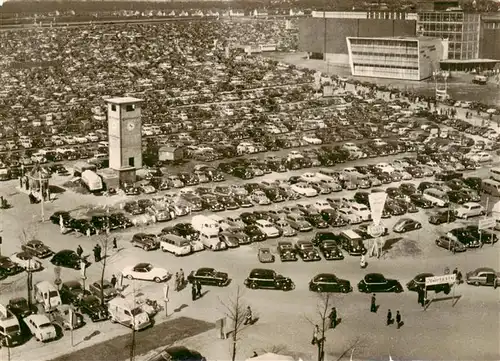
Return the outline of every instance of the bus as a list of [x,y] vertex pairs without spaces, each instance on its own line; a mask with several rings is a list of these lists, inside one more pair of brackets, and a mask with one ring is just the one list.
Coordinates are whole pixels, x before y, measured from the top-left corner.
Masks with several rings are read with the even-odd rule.
[[500,167],[495,167],[490,169],[490,178],[498,182],[500,182]]
[[430,201],[435,205],[439,207],[447,207],[449,203],[448,195],[444,192],[435,188],[429,188],[425,190],[424,189],[423,196],[424,198]]
[[484,193],[489,194],[493,196],[500,196],[500,182],[490,179],[486,179],[482,181],[482,183],[481,188]]

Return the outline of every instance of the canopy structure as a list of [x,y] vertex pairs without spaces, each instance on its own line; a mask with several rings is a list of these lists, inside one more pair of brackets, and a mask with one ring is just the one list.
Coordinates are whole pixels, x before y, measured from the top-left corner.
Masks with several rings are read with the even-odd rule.
[[295,361],[293,357],[284,355],[281,355],[273,353],[266,353],[261,355],[247,359],[246,361]]
[[20,178],[20,186],[23,191],[31,193],[35,193],[44,198],[48,197],[49,184],[49,180],[51,177],[50,171],[47,169],[37,164],[32,169],[25,173],[25,175]]

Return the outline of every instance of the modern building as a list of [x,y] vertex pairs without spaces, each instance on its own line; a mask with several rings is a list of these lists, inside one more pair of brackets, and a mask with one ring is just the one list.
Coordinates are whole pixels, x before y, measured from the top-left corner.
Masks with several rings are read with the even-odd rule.
[[142,139],[141,106],[143,100],[131,97],[119,97],[117,98],[111,98],[106,100],[108,109],[108,132],[109,154],[109,165],[112,170],[118,172],[120,184],[126,183],[135,182],[136,178],[136,169],[142,168]]
[[446,41],[444,43],[440,38],[418,37],[347,37],[347,44],[349,55],[349,63],[352,75],[357,76],[387,78],[419,81],[431,77],[434,71],[438,70],[440,65],[440,60],[445,59],[447,50]]
[[480,39],[479,52],[480,58],[485,59],[489,59],[500,60],[500,14],[483,14],[481,17],[481,24]]
[[354,12],[325,12],[313,11],[312,17],[299,19],[299,51],[308,52],[312,58],[317,58],[326,60],[331,62],[348,64],[349,60],[346,39],[348,37],[373,37],[416,36],[417,14],[386,12],[370,12],[366,11]]

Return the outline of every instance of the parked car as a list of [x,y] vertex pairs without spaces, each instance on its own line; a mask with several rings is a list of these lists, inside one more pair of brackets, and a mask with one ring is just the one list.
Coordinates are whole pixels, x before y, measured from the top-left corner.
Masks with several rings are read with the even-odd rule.
[[495,289],[500,283],[500,273],[491,268],[482,267],[467,273],[465,279],[466,283],[477,286],[493,286]]
[[47,246],[42,242],[39,240],[31,240],[21,245],[21,249],[26,252],[38,258],[44,259],[45,258],[49,257],[55,253]]
[[159,283],[167,280],[171,278],[171,274],[166,270],[162,268],[155,267],[149,263],[139,263],[134,266],[128,266],[123,269],[122,274],[124,278],[131,279],[137,279],[142,280],[153,281]]
[[162,351],[151,358],[147,361],[206,361],[206,358],[202,356],[199,352],[192,350],[188,349],[183,346],[172,346],[166,348]]
[[300,257],[302,260],[307,262],[310,261],[317,261],[321,260],[319,253],[314,247],[313,243],[309,241],[297,241],[295,245],[296,252]]
[[144,249],[142,250],[148,251],[155,250],[160,248],[160,242],[155,238],[157,237],[153,234],[139,233],[133,235],[131,242],[132,243],[134,247],[138,247]]
[[36,313],[37,310],[35,306],[33,305],[30,306],[27,299],[23,297],[16,297],[18,298],[14,298],[10,299],[6,307],[13,314],[19,319],[25,318],[26,317],[34,313]]
[[297,261],[297,257],[295,249],[292,243],[287,241],[280,241],[278,242],[277,251],[278,253],[282,262],[295,261]]
[[363,279],[358,283],[358,290],[365,293],[388,292],[393,292],[398,293],[403,292],[403,288],[399,281],[394,279],[386,279],[385,276],[379,273],[370,273],[365,275]]
[[57,338],[57,333],[55,328],[50,321],[48,317],[42,314],[33,314],[24,318],[24,322],[27,326],[31,333],[37,341],[41,342],[45,342],[53,340]]
[[352,286],[348,280],[340,279],[335,275],[330,273],[321,273],[312,278],[309,284],[309,290],[315,292],[335,292],[348,293],[352,291]]
[[323,256],[326,260],[343,260],[344,256],[342,252],[338,246],[336,241],[332,240],[323,240],[319,245],[319,249]]
[[450,223],[455,221],[456,219],[455,212],[451,210],[447,209],[449,210],[439,211],[430,215],[428,220],[430,224],[437,225],[439,225],[445,223]]
[[112,285],[110,281],[106,280],[103,280],[102,285],[101,282],[94,282],[89,285],[89,290],[91,294],[100,298],[102,293],[105,302],[107,302],[112,299],[116,297],[118,294],[118,290]]
[[228,285],[230,281],[227,273],[217,271],[213,268],[199,268],[197,271],[191,271],[186,280],[190,283],[199,282],[203,285],[209,285],[222,287]]
[[54,265],[68,268],[72,268],[78,270],[80,270],[83,261],[87,267],[91,264],[88,260],[80,258],[75,251],[71,250],[63,250],[58,252],[52,257],[50,262]]
[[291,290],[295,288],[293,281],[289,278],[276,273],[274,270],[266,269],[253,269],[245,280],[244,283],[246,287],[253,289],[257,289],[261,288],[268,289],[275,289],[280,290],[287,291]]
[[[407,283],[407,290],[411,291],[425,290],[425,279],[429,277],[434,277],[434,274],[430,273],[422,273],[416,275],[412,280]],[[435,285],[427,286],[427,291],[433,291],[437,293],[442,292],[449,294],[451,290],[452,285],[446,283],[443,284],[439,284]]]
[[455,210],[456,215],[458,218],[467,219],[471,217],[483,215],[485,214],[485,211],[483,207],[478,203],[470,202],[466,202],[468,203],[465,203],[460,207]]
[[109,315],[107,307],[101,303],[100,298],[93,295],[89,295],[82,298],[79,303],[79,311],[88,316],[93,322],[97,322],[107,320],[109,317]]
[[259,248],[258,252],[258,256],[259,262],[264,263],[271,263],[275,262],[275,257],[272,253],[270,249],[271,248]]
[[446,236],[442,236],[435,240],[436,245],[445,249],[449,250],[453,252],[463,252],[467,250],[467,249],[464,245],[464,244],[455,239]]
[[81,299],[86,295],[90,294],[90,291],[84,290],[82,284],[77,279],[73,281],[67,281],[63,283],[60,287],[59,292],[61,299],[64,304],[71,304],[75,306],[78,306]]
[[408,218],[402,218],[394,225],[393,230],[396,233],[403,233],[415,230],[422,228],[422,224],[419,222],[415,220]]
[[25,270],[33,272],[39,271],[43,269],[42,263],[31,255],[30,253],[26,252],[19,252],[11,255],[10,258],[14,263],[20,266]]

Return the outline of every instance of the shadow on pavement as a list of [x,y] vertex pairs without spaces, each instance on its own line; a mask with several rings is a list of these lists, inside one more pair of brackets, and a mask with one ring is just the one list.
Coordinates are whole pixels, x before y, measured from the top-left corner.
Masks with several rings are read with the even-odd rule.
[[182,310],[188,307],[190,307],[186,304],[182,304],[182,305],[172,311],[175,313],[181,312]]
[[[163,345],[169,345],[184,339],[207,331],[214,328],[214,324],[186,317],[180,317],[176,319],[158,324],[143,331],[135,333],[135,354],[138,355],[144,354]],[[130,357],[130,342],[131,338],[130,334],[125,334],[111,339],[56,358],[50,361],[80,361],[125,360]],[[83,343],[96,335],[100,331],[96,331],[75,344]]]

